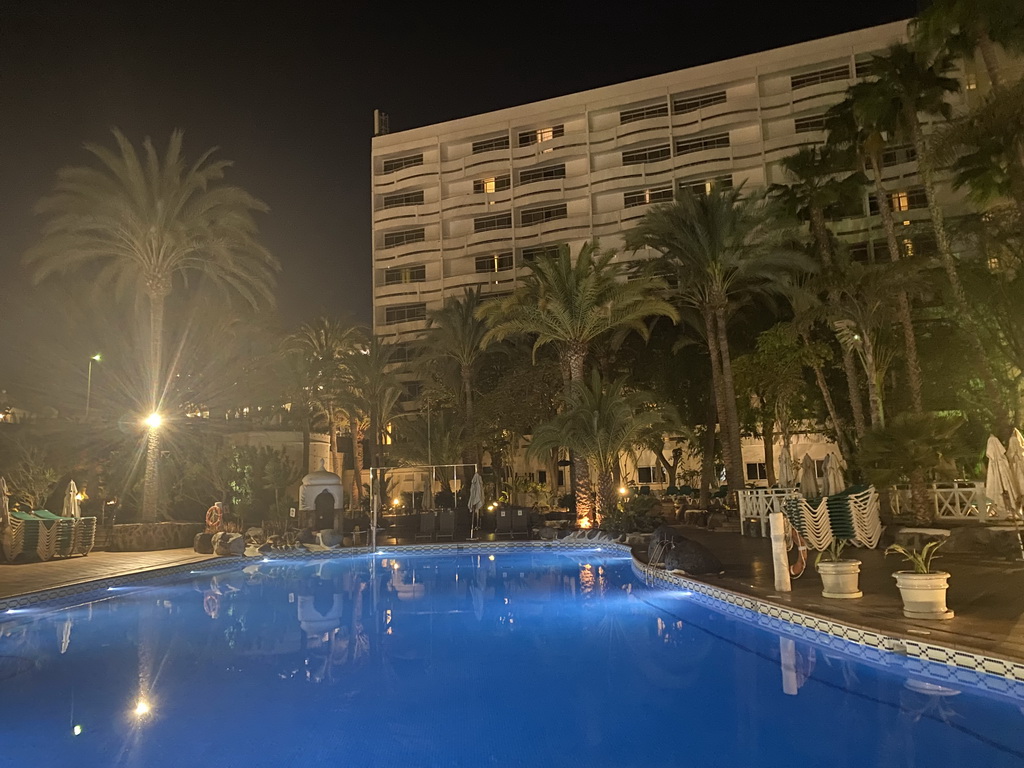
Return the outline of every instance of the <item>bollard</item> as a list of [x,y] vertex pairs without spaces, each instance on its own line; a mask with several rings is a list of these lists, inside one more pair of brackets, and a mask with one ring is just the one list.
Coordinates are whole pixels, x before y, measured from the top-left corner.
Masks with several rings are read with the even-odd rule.
[[774,569],[775,590],[779,592],[791,592],[791,583],[785,536],[785,521],[782,512],[774,511],[769,514],[771,536],[772,554]]

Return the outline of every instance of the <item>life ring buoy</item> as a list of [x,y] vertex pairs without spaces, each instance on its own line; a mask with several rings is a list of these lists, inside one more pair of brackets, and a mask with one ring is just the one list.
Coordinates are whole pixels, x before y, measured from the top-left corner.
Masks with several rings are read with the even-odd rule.
[[223,520],[223,513],[221,508],[215,504],[207,510],[205,520],[208,531],[210,530],[219,531]]

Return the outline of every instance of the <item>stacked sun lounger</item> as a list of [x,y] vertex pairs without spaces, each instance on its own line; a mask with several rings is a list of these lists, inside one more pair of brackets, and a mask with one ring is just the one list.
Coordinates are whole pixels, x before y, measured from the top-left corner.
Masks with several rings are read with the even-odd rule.
[[0,540],[5,558],[10,561],[24,555],[35,556],[44,561],[56,556],[65,557],[75,554],[87,555],[93,547],[95,541],[96,517],[82,518],[61,517],[46,510],[36,510],[31,513],[17,510],[10,510],[8,523],[0,534]]

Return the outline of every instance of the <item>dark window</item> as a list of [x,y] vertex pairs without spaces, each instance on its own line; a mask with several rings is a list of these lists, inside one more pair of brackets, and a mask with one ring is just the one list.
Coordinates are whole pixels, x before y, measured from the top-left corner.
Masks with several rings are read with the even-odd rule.
[[637,479],[640,484],[660,483],[665,482],[665,477],[663,469],[659,464],[655,466],[641,466],[637,467]]
[[817,115],[794,119],[795,133],[802,133],[823,131],[825,128],[825,118],[824,114]]
[[698,152],[705,150],[730,146],[729,133],[689,139],[678,139],[675,145],[676,155],[683,155]]
[[671,154],[670,146],[666,144],[625,151],[622,154],[622,161],[623,165],[632,165],[658,161],[670,158]]
[[511,228],[512,224],[512,215],[509,211],[503,213],[480,217],[474,219],[474,232],[483,232],[495,230]]
[[537,475],[537,482],[541,484],[546,484],[547,480],[547,472],[544,470],[538,470]]
[[867,59],[857,60],[855,63],[855,77],[860,78],[868,77],[871,73],[873,59],[869,58]]
[[422,303],[389,306],[385,308],[385,324],[395,324],[410,321],[418,321],[426,319],[426,305]]
[[624,207],[628,208],[647,205],[652,203],[670,201],[674,198],[671,186],[665,187],[657,188],[624,193]]
[[560,164],[544,167],[527,169],[520,172],[519,179],[519,184],[527,184],[544,180],[565,178],[565,164]]
[[524,226],[568,217],[567,216],[567,206],[563,204],[552,205],[524,210],[521,213],[521,224]]
[[673,102],[673,113],[678,115],[695,111],[710,106],[718,104],[725,103],[727,99],[725,91],[721,91],[693,96],[687,96],[676,98]]
[[403,392],[400,398],[403,401],[409,401],[418,399],[422,392],[422,382],[418,381],[407,381],[402,383]]
[[414,356],[414,352],[413,345],[409,342],[396,342],[391,347],[391,354],[388,363],[403,363],[411,361]]
[[559,254],[561,247],[559,244],[547,244],[543,245],[531,246],[522,249],[520,253],[523,262],[528,263],[540,258],[551,258],[555,257]]
[[423,227],[418,229],[406,230],[395,232],[385,233],[383,239],[383,248],[390,248],[412,243],[421,242],[425,240],[425,233]]
[[477,154],[490,151],[504,149],[508,149],[510,145],[508,134],[500,136],[473,142],[472,147],[472,153]]
[[562,469],[557,469],[557,486],[561,487],[565,486],[565,471]]
[[666,103],[661,103],[652,105],[624,110],[620,111],[620,124],[625,124],[655,117],[663,117],[668,115],[668,107]]
[[423,156],[421,152],[420,154],[409,155],[401,157],[383,160],[382,173],[391,173],[409,167],[418,166],[423,164]]
[[518,133],[518,147],[524,147],[558,138],[564,136],[564,125],[557,125],[523,132]]
[[511,186],[510,175],[506,175],[474,180],[473,185],[474,193],[493,193],[508,190]]
[[888,167],[900,164],[917,161],[916,150],[912,145],[902,145],[888,148],[882,152],[882,162],[884,167]]
[[765,480],[767,479],[766,465],[763,461],[759,463],[746,463],[746,479],[750,481]]
[[733,179],[731,175],[724,175],[709,179],[697,181],[679,181],[678,186],[679,190],[699,194],[709,194],[713,188],[726,189],[731,189],[733,186]]
[[425,265],[416,265],[391,268],[385,270],[385,285],[387,286],[400,284],[425,282],[426,278],[425,269]]
[[478,273],[486,273],[506,271],[512,269],[514,264],[513,256],[512,252],[504,252],[475,257],[475,271]]
[[817,70],[800,75],[791,76],[791,88],[794,90],[819,84],[850,79],[850,68],[848,64],[830,67]]
[[386,209],[410,205],[422,204],[424,201],[424,195],[423,191],[399,193],[388,195],[383,198],[383,208]]

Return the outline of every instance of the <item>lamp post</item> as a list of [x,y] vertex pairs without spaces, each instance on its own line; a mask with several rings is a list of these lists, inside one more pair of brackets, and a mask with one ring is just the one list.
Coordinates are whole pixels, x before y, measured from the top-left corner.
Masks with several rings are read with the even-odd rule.
[[87,380],[87,393],[85,409],[85,421],[88,421],[90,409],[91,397],[91,383],[93,363],[96,362],[100,362],[102,358],[100,354],[95,354],[89,358]]

